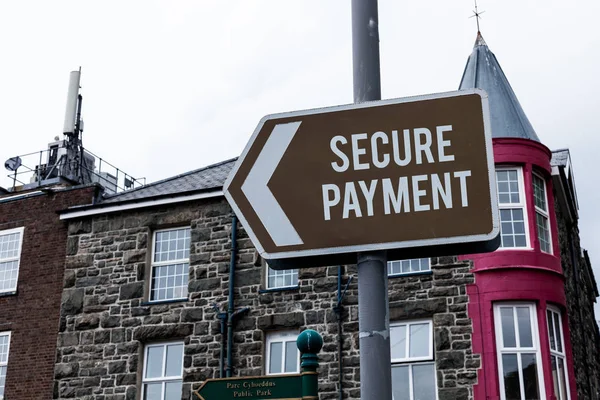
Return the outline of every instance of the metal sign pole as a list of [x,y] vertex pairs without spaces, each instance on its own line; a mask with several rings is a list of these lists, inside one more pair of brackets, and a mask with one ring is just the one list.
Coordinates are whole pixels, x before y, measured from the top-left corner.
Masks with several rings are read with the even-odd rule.
[[[391,364],[389,326],[389,306],[387,276],[387,255],[385,251],[358,253],[358,271],[360,367],[361,399],[392,400],[391,382]],[[353,81],[355,103],[381,99],[378,17],[377,0],[352,0]]]

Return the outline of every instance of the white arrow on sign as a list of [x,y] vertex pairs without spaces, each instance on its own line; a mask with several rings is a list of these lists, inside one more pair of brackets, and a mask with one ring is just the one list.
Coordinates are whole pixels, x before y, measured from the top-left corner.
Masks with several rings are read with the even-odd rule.
[[271,191],[267,185],[299,127],[302,122],[292,122],[276,125],[259,155],[241,188],[262,223],[277,246],[299,245],[304,243]]

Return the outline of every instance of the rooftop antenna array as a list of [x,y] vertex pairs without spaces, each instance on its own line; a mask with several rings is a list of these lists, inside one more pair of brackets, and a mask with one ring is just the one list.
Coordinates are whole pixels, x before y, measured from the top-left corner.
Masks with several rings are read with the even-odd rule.
[[[99,157],[83,147],[82,138],[84,127],[82,116],[82,104],[83,98],[80,92],[81,67],[76,71],[70,71],[63,128],[63,140],[56,136],[53,142],[48,144],[48,149],[8,159],[5,163],[5,168],[14,173],[10,177],[13,181],[12,191],[32,189],[42,186],[60,184],[72,185],[98,183],[102,185],[108,194],[115,193],[120,190],[131,189],[145,182],[145,178],[136,179]],[[28,184],[24,175],[31,176]],[[26,171],[16,172],[20,167]],[[96,170],[96,161],[100,162]],[[17,182],[22,185],[17,188]],[[32,169],[31,162],[35,163]],[[36,155],[40,156],[36,161]]]

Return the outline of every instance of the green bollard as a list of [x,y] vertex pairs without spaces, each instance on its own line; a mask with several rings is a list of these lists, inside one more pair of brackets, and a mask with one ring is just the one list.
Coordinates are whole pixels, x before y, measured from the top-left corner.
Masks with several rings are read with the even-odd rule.
[[320,351],[323,345],[323,340],[319,333],[310,329],[306,329],[297,337],[297,346],[301,354],[301,368],[302,390],[302,400],[318,400],[318,374],[317,369],[319,365],[317,353]]

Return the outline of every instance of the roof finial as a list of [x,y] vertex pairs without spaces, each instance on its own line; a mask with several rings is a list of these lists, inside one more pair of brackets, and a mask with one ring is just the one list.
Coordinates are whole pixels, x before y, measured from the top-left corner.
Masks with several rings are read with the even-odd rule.
[[481,14],[482,14],[486,11],[479,12],[478,9],[477,0],[474,0],[475,5],[475,9],[473,12],[474,16],[473,14],[470,18],[476,17],[477,27],[478,36],[480,33],[480,26],[479,24],[481,17],[482,19]]

